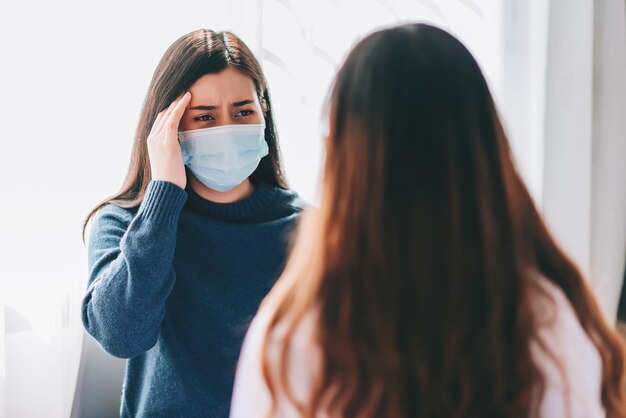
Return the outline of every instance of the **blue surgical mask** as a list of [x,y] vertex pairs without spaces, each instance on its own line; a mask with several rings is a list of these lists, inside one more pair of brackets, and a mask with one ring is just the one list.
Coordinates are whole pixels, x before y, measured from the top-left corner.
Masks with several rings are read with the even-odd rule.
[[216,127],[179,132],[179,137],[184,163],[199,181],[211,189],[221,192],[229,191],[247,179],[256,169],[262,158],[268,154],[268,146],[265,140],[265,124],[241,124],[239,125],[225,125]]

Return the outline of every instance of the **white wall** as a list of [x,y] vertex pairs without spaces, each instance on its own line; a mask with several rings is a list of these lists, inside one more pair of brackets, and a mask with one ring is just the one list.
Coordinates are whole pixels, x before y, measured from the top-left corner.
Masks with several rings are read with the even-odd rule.
[[593,114],[592,179],[590,240],[591,254],[591,263],[590,268],[594,286],[600,299],[601,305],[610,319],[615,318],[626,261],[626,2],[618,0],[594,2],[594,51]]
[[626,14],[624,1],[614,0],[600,1],[580,0],[574,8],[568,0],[552,0],[550,4],[550,25],[546,81],[544,211],[549,224],[559,241],[590,279],[605,313],[610,321],[614,320],[621,288],[626,250],[626,80]]
[[569,7],[571,3],[567,0],[552,0],[551,6],[546,89],[546,134],[544,190],[544,210],[553,230],[586,273],[590,273],[590,246],[591,182],[592,117],[593,47],[593,0],[581,0],[578,7]]
[[542,203],[544,182],[545,96],[548,35],[549,0],[505,0],[504,4],[503,41],[504,47],[503,68],[503,97],[501,109],[508,127],[507,133],[520,170],[537,204],[541,207]]

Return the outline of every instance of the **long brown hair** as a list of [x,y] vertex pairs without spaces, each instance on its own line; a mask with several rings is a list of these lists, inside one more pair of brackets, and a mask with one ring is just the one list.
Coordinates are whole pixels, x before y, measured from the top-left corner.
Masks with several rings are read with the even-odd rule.
[[[539,339],[532,302],[542,290],[538,277],[543,277],[563,291],[602,359],[602,401],[610,417],[624,417],[624,347],[614,330],[607,325],[585,279],[549,233],[513,163],[510,149],[485,79],[472,55],[455,37],[440,29],[422,24],[411,24],[374,33],[357,44],[338,73],[330,97],[330,132],[327,138],[324,187],[319,212],[304,219],[287,269],[265,302],[274,309],[263,346],[263,372],[276,408],[277,393],[284,393],[305,418],[322,415],[353,417],[534,417],[546,384],[531,355],[531,341]],[[296,399],[289,382],[287,369],[292,338],[302,319],[315,311],[314,339],[322,360],[308,400]],[[281,325],[278,363],[270,361],[269,345]]]
[[179,96],[187,90],[201,77],[210,73],[218,73],[229,67],[233,67],[248,75],[253,81],[264,112],[265,124],[265,139],[269,148],[269,154],[263,158],[251,178],[254,183],[263,182],[283,188],[287,188],[270,97],[266,81],[259,63],[244,42],[232,32],[216,32],[206,29],[201,29],[185,35],[174,42],[167,50],[157,66],[151,82],[142,108],[133,146],[130,164],[126,178],[119,192],[100,203],[91,211],[85,220],[84,228],[97,210],[109,203],[128,208],[136,207],[141,204],[151,177],[150,167],[146,141],[157,115]]

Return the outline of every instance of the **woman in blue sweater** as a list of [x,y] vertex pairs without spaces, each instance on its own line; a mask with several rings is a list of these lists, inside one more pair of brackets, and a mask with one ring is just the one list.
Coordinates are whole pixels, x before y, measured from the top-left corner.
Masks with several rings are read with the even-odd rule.
[[228,417],[236,363],[245,331],[259,304],[274,283],[285,262],[288,236],[302,208],[301,199],[286,187],[267,86],[259,64],[245,44],[232,33],[199,30],[181,37],[168,49],[154,73],[141,114],[135,138],[128,175],[119,193],[103,201],[88,217],[92,224],[88,246],[89,266],[88,287],[82,305],[82,318],[85,328],[109,354],[128,359],[120,413],[124,417]]

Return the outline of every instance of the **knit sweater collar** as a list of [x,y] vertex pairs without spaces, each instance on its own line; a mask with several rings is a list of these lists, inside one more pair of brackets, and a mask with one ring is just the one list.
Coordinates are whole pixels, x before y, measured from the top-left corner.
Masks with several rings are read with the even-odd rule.
[[269,185],[265,183],[261,183],[256,186],[253,194],[243,200],[232,203],[218,203],[207,200],[198,195],[189,184],[186,188],[188,195],[187,205],[190,209],[216,219],[227,222],[239,222],[254,221],[271,203],[276,201],[280,195],[280,191],[277,187]]

